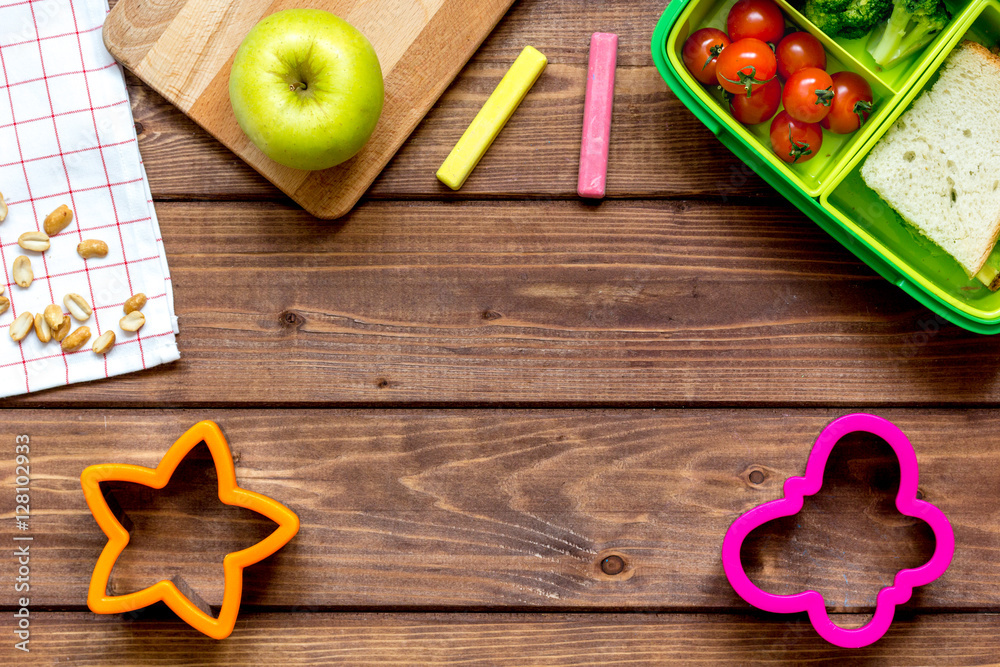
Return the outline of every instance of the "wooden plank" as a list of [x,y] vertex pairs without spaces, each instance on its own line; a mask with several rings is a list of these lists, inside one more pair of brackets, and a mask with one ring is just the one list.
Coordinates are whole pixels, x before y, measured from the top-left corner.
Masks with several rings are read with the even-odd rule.
[[[13,444],[18,433],[30,436],[31,516],[25,536],[35,536],[31,549],[31,601],[37,608],[83,606],[92,568],[105,542],[84,503],[78,477],[87,464],[115,462],[154,466],[172,441],[198,419],[214,418],[228,435],[241,485],[279,500],[299,514],[303,528],[288,546],[245,574],[243,603],[250,607],[317,607],[325,611],[426,609],[715,611],[749,609],[725,581],[719,555],[724,532],[738,515],[781,494],[785,478],[802,474],[811,444],[826,423],[843,412],[828,410],[774,411],[473,411],[201,410],[109,411],[7,410],[1,441]],[[900,568],[917,566],[930,557],[933,541],[922,523],[899,515],[893,506],[898,470],[890,449],[870,439],[853,438],[837,445],[824,488],[794,519],[756,530],[743,553],[748,574],[765,589],[782,594],[810,588],[822,591],[833,611],[865,613]],[[906,609],[991,611],[1000,606],[1000,503],[990,471],[1000,452],[997,439],[982,437],[1000,428],[998,411],[879,411],[903,429],[914,443],[921,467],[920,493],[946,513],[955,529],[957,555],[944,577],[916,591]],[[181,577],[207,604],[220,604],[222,555],[256,542],[274,527],[244,512],[222,507],[213,499],[214,479],[210,462],[194,459],[162,493],[114,486],[113,495],[138,529],[112,575],[111,589],[118,594],[142,588],[164,578]],[[0,518],[13,534],[14,493],[0,495]],[[611,554],[623,558],[624,572],[610,576],[601,564]],[[14,454],[0,460],[0,478],[13,485]],[[10,585],[0,592],[0,605],[10,608],[18,596]]]
[[[292,0],[174,0],[165,3],[121,0],[108,16],[104,28],[104,43],[116,59],[311,213],[324,218],[337,218],[351,209],[512,4],[511,0],[314,0],[304,3]],[[385,82],[385,105],[372,137],[355,157],[334,168],[311,172],[292,169],[274,162],[255,146],[237,124],[229,99],[228,80],[235,54],[246,33],[261,19],[280,10],[305,7],[323,9],[343,17],[369,38],[378,56]]]
[[[541,0],[516,4],[401,149],[368,193],[373,198],[575,197],[590,32],[599,29],[620,34],[619,63],[608,182],[609,197],[757,197],[778,198],[776,194],[719,143],[669,91],[650,61],[649,36],[664,6],[661,0],[621,3]],[[129,76],[133,112],[142,129],[140,146],[156,199],[217,198],[284,199],[280,192],[150,89]],[[550,65],[460,193],[454,193],[436,181],[436,170],[524,44],[531,43],[549,56]],[[525,147],[532,149],[532,159],[525,160]]]
[[180,362],[144,373],[12,399],[3,403],[80,406],[190,404],[275,405],[316,404],[751,405],[995,404],[1000,396],[1000,338],[980,337],[940,321],[870,270],[801,215],[787,208],[739,207],[697,202],[610,202],[596,208],[575,202],[463,203],[378,202],[363,206],[338,226],[322,223],[295,209],[253,204],[162,204],[159,209],[180,317]]
[[248,664],[314,665],[398,665],[447,666],[456,664],[502,666],[538,665],[583,666],[616,664],[655,665],[677,662],[690,665],[779,663],[839,666],[849,664],[993,665],[1000,650],[1000,622],[995,614],[924,615],[897,619],[883,639],[866,649],[848,650],[832,647],[817,636],[806,621],[791,622],[740,615],[544,614],[362,614],[350,613],[242,614],[233,637],[221,643],[199,635],[183,624],[166,620],[135,621],[70,612],[33,612],[30,654],[15,652],[11,640],[0,645],[0,659],[20,665],[48,665],[68,660],[79,666],[117,664],[141,665]]

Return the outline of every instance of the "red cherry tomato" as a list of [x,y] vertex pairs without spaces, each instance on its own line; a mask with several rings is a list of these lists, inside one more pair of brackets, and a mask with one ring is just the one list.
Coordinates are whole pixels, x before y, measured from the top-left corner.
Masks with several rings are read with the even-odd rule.
[[823,127],[839,134],[847,134],[858,130],[868,118],[872,111],[873,101],[872,89],[868,82],[861,76],[852,72],[843,71],[832,74],[834,97],[829,113],[821,122]]
[[771,119],[777,111],[781,101],[781,84],[776,78],[760,87],[748,98],[743,94],[730,94],[730,109],[734,117],[743,124],[750,125],[757,124]]
[[832,77],[823,70],[811,67],[798,70],[786,81],[782,96],[782,102],[785,109],[792,118],[807,123],[817,123],[828,115],[834,96]]
[[806,32],[794,32],[784,37],[777,45],[775,51],[779,76],[786,80],[795,72],[806,67],[813,67],[826,70],[826,54],[824,48],[817,38]]
[[791,163],[801,163],[812,159],[820,150],[822,143],[822,127],[817,123],[807,123],[793,119],[786,111],[781,111],[773,120],[770,127],[770,137],[772,146],[775,153],[781,160]]
[[785,21],[781,9],[771,0],[738,0],[731,9],[727,18],[727,32],[733,42],[749,37],[776,44],[781,40],[785,31]]
[[777,67],[774,54],[769,45],[762,41],[754,38],[747,38],[734,41],[722,51],[717,60],[717,81],[727,91],[748,96],[754,91],[775,77]]
[[716,71],[717,59],[722,50],[730,44],[729,38],[720,30],[713,28],[703,28],[695,32],[685,41],[682,51],[682,56],[686,67],[695,78],[703,84],[712,85],[717,84]]

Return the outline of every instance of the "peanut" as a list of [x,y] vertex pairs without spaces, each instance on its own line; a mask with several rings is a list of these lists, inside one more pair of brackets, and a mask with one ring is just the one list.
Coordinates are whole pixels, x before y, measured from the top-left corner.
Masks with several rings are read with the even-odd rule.
[[92,348],[95,353],[100,354],[106,354],[114,346],[116,337],[113,330],[108,330],[96,340]]
[[52,330],[56,330],[61,326],[64,314],[61,308],[55,304],[51,304],[43,310],[43,315]]
[[93,239],[87,239],[78,244],[77,251],[80,256],[86,259],[94,257],[105,257],[109,251],[107,244],[101,240]]
[[50,245],[49,236],[44,232],[37,231],[33,232],[26,232],[21,234],[18,239],[18,245],[26,250],[37,252],[44,252],[49,249]]
[[5,297],[0,297],[0,314],[4,313],[9,309],[10,303],[9,299]]
[[13,263],[12,273],[14,281],[17,285],[23,288],[29,287],[34,280],[33,272],[29,258],[22,255],[16,258]]
[[62,349],[67,352],[76,350],[89,340],[91,333],[89,327],[85,326],[81,326],[62,340],[61,345]]
[[124,304],[124,310],[125,314],[140,310],[143,308],[147,301],[147,299],[144,293],[137,293],[129,298]]
[[50,342],[52,335],[51,329],[41,312],[34,315],[34,329],[38,338],[42,343],[46,343]]
[[145,324],[145,316],[139,311],[134,311],[120,319],[119,325],[123,331],[136,332]]
[[63,341],[69,333],[71,325],[71,319],[69,315],[64,315],[58,327],[52,328],[52,337],[57,341]]
[[2,222],[6,219],[8,212],[8,208],[4,200],[2,193],[0,193],[0,222]]
[[64,296],[63,302],[70,314],[78,321],[82,322],[87,320],[92,314],[92,308],[83,297],[75,293],[70,293]]
[[49,236],[53,236],[64,230],[73,221],[73,212],[69,207],[63,204],[49,214],[45,219],[43,225],[44,230]]
[[14,341],[19,342],[24,339],[32,328],[34,320],[32,313],[26,311],[21,313],[11,324],[9,330],[10,336]]

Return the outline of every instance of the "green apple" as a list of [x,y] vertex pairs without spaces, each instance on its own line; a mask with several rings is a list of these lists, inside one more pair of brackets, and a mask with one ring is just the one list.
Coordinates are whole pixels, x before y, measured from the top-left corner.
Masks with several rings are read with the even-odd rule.
[[375,50],[362,33],[342,19],[326,11],[314,9],[287,9],[268,16],[251,29],[237,51],[229,79],[230,100],[237,122],[250,139],[265,155],[279,163],[296,169],[317,170],[332,167],[353,157],[371,137],[382,111],[384,96],[383,76]]

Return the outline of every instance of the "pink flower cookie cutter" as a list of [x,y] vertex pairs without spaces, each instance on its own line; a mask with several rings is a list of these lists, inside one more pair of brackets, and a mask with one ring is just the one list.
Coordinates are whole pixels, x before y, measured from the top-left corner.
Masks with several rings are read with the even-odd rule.
[[[917,499],[918,465],[913,447],[903,432],[888,420],[869,414],[857,413],[840,417],[826,426],[817,439],[808,459],[805,477],[790,477],[783,485],[784,497],[762,504],[739,517],[726,532],[722,548],[722,563],[726,575],[737,594],[754,607],[772,613],[797,613],[805,611],[818,634],[832,644],[846,648],[857,648],[869,645],[881,638],[891,625],[896,606],[909,601],[914,587],[928,584],[943,574],[950,564],[954,553],[954,536],[952,526],[943,512],[930,503]],[[754,585],[745,573],[741,560],[741,547],[750,532],[769,521],[795,514],[802,508],[804,496],[816,494],[820,490],[827,461],[833,448],[844,436],[856,432],[867,432],[879,436],[891,446],[899,460],[900,482],[895,505],[902,514],[920,519],[929,525],[935,537],[935,550],[929,561],[922,566],[898,571],[892,585],[882,589],[877,596],[874,616],[866,625],[855,629],[840,628],[831,621],[821,594],[813,590],[787,595],[770,594]]]

